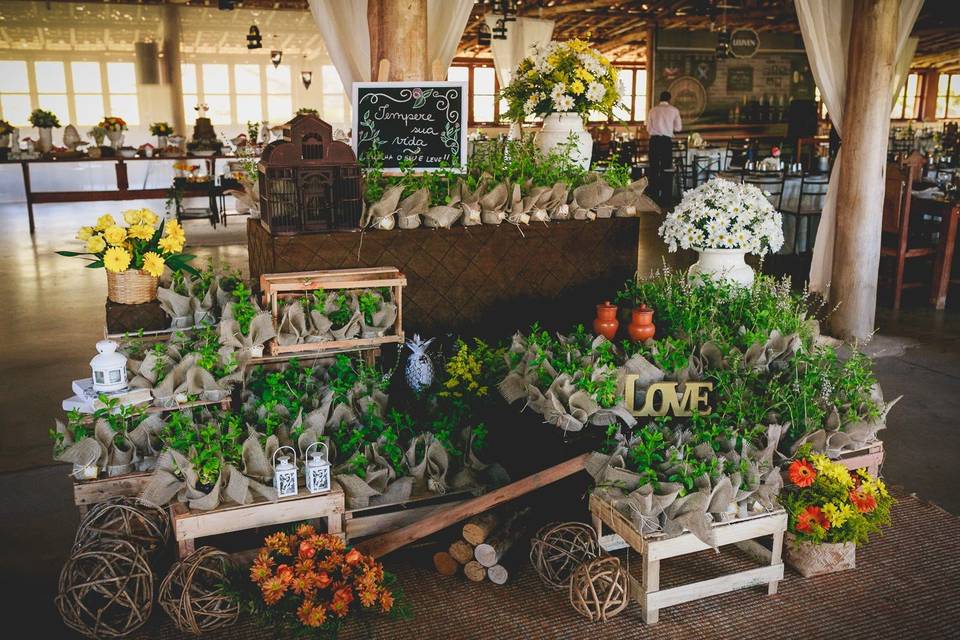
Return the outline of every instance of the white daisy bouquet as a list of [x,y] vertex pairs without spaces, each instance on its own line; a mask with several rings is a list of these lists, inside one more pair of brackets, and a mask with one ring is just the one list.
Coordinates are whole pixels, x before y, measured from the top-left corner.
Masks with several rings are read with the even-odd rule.
[[508,103],[507,117],[514,121],[521,121],[532,115],[545,116],[555,112],[566,113],[578,113],[585,119],[591,111],[601,112],[609,116],[619,101],[622,92],[617,80],[617,72],[607,59],[585,41],[575,39],[564,43],[551,42],[541,47],[534,46],[533,55],[522,60],[514,73],[510,84],[501,91],[501,95]]
[[763,255],[769,251],[777,252],[783,244],[782,215],[776,211],[763,192],[756,186],[715,178],[685,193],[679,205],[668,215],[659,230],[659,234],[667,244],[670,252],[675,252],[679,247],[685,249],[742,249],[752,254]]

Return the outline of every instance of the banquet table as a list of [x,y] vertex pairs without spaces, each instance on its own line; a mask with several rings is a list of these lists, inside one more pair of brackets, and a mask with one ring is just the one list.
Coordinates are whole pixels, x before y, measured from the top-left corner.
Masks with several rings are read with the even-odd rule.
[[950,199],[939,196],[925,196],[914,193],[912,197],[911,210],[911,217],[932,214],[941,218],[941,224],[934,266],[934,278],[930,301],[937,309],[944,309],[951,279],[951,273],[958,228],[960,221],[960,199]]
[[[129,158],[118,157],[100,158],[79,157],[75,158],[63,158],[13,159],[1,162],[0,164],[20,164],[27,207],[30,234],[35,233],[34,204],[103,201],[114,201],[161,198],[167,197],[170,187],[131,188],[128,164],[140,162],[184,162],[201,163],[205,165],[207,175],[217,176],[217,161],[222,159],[236,160],[235,156],[222,156],[198,157],[191,156],[175,157]],[[31,185],[31,167],[58,165],[83,165],[88,163],[114,163],[116,187],[112,189],[58,190],[34,190]],[[191,186],[186,189],[186,195],[207,195],[207,189]]]

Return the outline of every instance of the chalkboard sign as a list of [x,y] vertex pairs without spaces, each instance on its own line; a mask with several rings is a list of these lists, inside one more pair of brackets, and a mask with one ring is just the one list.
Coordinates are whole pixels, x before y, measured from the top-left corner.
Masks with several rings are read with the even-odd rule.
[[466,161],[467,106],[465,82],[374,82],[353,83],[353,147],[361,162],[366,152],[376,149],[383,153],[383,169],[398,169],[402,160],[412,161],[414,170],[429,171],[446,166],[455,170],[464,166]]
[[754,87],[754,71],[753,67],[747,66],[745,67],[730,67],[727,71],[727,92],[752,92]]

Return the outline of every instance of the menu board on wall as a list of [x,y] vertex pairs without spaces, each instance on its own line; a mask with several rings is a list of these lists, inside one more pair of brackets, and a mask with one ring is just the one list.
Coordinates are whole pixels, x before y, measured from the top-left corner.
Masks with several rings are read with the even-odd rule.
[[359,160],[374,149],[382,153],[382,167],[387,170],[400,168],[402,162],[411,162],[414,170],[429,171],[447,167],[455,170],[465,165],[467,121],[466,83],[462,82],[385,82],[353,83],[353,146]]
[[812,98],[815,90],[812,75],[800,37],[788,34],[762,32],[756,35],[756,51],[750,58],[736,57],[717,59],[715,52],[718,34],[705,31],[661,30],[657,32],[654,60],[654,96],[665,90],[672,94],[672,102],[680,110],[685,126],[703,124],[777,123],[785,121],[791,100]]

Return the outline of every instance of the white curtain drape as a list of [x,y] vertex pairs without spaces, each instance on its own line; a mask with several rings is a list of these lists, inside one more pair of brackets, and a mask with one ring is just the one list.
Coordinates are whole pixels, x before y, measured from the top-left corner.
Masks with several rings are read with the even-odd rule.
[[[842,140],[843,105],[845,100],[847,55],[854,0],[796,0],[795,5],[807,55],[816,82],[832,122]],[[809,286],[813,290],[827,295],[832,272],[836,216],[837,186],[842,156],[842,145],[835,161],[823,207],[814,247]],[[924,0],[902,0],[898,24],[897,60],[899,61]],[[896,87],[893,99],[899,91],[899,84],[895,83]],[[877,135],[888,135],[885,131]]]
[[898,58],[894,74],[894,90],[891,103],[895,106],[896,100],[906,83],[911,65],[917,49],[919,37],[910,37],[907,40]]
[[438,60],[445,75],[455,55],[466,26],[474,4],[473,0],[428,0],[428,32],[427,36],[428,64],[432,66]]
[[[530,54],[530,50],[533,45],[543,45],[551,41],[555,21],[535,18],[518,17],[516,21],[507,24],[506,40],[492,39],[491,48],[496,74],[501,87],[505,87],[509,82],[513,72],[521,60]],[[485,15],[486,24],[492,29],[496,26],[498,15],[494,14]]]
[[[370,81],[371,59],[368,18],[368,0],[309,0],[310,10],[325,42],[331,60],[337,71],[348,97],[352,97],[352,86],[354,82]],[[428,33],[422,35],[426,41],[428,53],[428,66],[438,59],[445,70],[454,56],[473,6],[473,0],[428,0]]]

